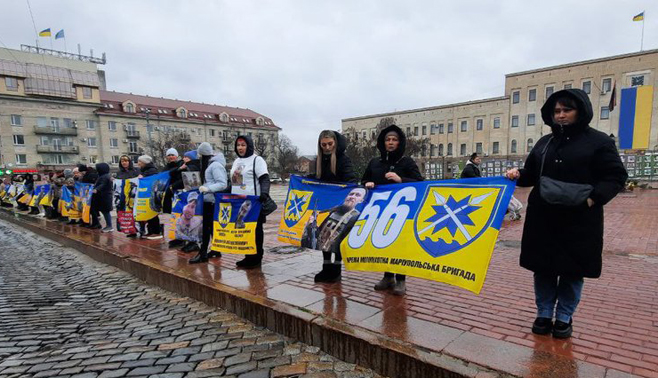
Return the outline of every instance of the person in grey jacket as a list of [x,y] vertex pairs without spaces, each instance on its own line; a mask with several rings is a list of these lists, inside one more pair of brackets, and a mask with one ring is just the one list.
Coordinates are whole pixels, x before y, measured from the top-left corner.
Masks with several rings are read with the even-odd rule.
[[[203,185],[198,189],[204,196],[203,205],[203,224],[202,241],[199,252],[195,257],[189,260],[190,265],[209,261],[207,257],[222,256],[216,252],[207,253],[213,231],[213,223],[215,199],[214,194],[220,192],[225,191],[228,182],[226,168],[225,169],[226,161],[224,156],[221,152],[217,152],[213,157],[212,147],[209,143],[205,142],[198,147],[197,153],[201,156],[202,167],[202,179]],[[203,168],[207,163],[207,169]]]

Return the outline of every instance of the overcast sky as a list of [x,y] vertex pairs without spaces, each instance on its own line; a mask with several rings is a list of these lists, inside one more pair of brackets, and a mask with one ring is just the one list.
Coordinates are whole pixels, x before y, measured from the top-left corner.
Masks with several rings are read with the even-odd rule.
[[[108,62],[105,66],[108,89],[113,90],[240,107],[247,107],[272,118],[306,155],[314,152],[318,133],[324,129],[338,129],[343,118],[485,98],[503,95],[505,73],[640,50],[641,22],[631,22],[633,16],[646,10],[645,49],[657,48],[658,4],[654,1],[591,0],[587,1],[410,1],[308,0],[286,1],[215,0],[145,1],[30,0],[37,31],[50,27],[53,33],[65,28],[69,52],[80,43],[85,54],[93,47],[96,56],[106,51]],[[21,44],[33,44],[36,39],[26,0],[0,0],[0,39],[7,47],[19,49]],[[55,49],[64,49],[63,41],[53,41]],[[42,46],[49,47],[48,38],[41,38]]]

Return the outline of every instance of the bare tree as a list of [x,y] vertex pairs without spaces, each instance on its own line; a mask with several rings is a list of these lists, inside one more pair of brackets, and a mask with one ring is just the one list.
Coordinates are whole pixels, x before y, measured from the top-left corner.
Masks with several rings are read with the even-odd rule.
[[[268,155],[269,157],[268,147],[269,143],[265,140],[265,138],[259,135],[254,142],[254,148],[256,153],[260,156],[267,161]],[[276,144],[276,141],[270,141],[275,143],[272,144]]]
[[376,127],[377,131],[377,135],[382,130],[387,127],[392,125],[396,125],[396,121],[394,117],[385,117],[381,119],[380,120]]
[[166,155],[166,151],[170,148],[175,148],[181,155],[186,151],[196,149],[196,145],[192,143],[189,133],[178,131],[159,131],[149,139],[143,140],[144,152],[148,154],[152,154],[153,161],[156,166],[161,167],[165,166],[167,162]]
[[299,158],[298,155],[298,149],[286,135],[281,134],[275,144],[275,163],[273,171],[278,174],[282,178],[288,178],[291,174],[296,173],[296,166]]

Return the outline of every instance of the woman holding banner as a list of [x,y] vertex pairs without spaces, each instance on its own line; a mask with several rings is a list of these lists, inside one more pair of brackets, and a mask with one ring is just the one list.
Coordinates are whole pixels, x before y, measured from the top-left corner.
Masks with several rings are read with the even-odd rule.
[[567,89],[552,94],[541,109],[542,119],[553,131],[539,140],[528,156],[523,170],[515,169],[507,170],[506,177],[518,180],[517,185],[523,187],[534,187],[529,196],[521,248],[520,265],[534,273],[534,284],[537,315],[532,327],[532,332],[541,335],[552,333],[554,338],[569,338],[572,333],[572,317],[580,300],[585,277],[599,278],[602,268],[603,226],[603,206],[615,197],[624,186],[627,174],[621,161],[613,138],[588,126],[594,114],[588,95],[580,89]]
[[[270,180],[266,161],[261,157],[254,154],[254,147],[253,142],[250,136],[243,135],[238,137],[235,142],[235,151],[238,157],[232,164],[230,175],[231,179],[231,193],[234,194],[259,196],[261,202],[265,202],[269,198]],[[254,255],[246,255],[244,259],[237,262],[236,265],[242,268],[254,268],[260,266],[262,261],[264,251],[263,248],[264,236],[263,225],[267,219],[261,214],[256,226],[256,245],[257,253]]]
[[[350,159],[345,153],[347,142],[345,137],[336,131],[325,130],[320,133],[318,140],[318,149],[315,167],[315,173],[310,175],[309,178],[315,178],[322,182],[341,183],[358,183],[357,177]],[[341,277],[342,263],[342,257],[340,251],[340,240],[336,240],[331,247],[332,251],[322,252],[323,258],[322,270],[314,277],[314,282],[323,282],[327,283],[339,281]],[[334,257],[334,262],[331,261],[333,253]]]
[[99,176],[94,185],[92,197],[91,215],[92,219],[92,229],[100,229],[99,213],[103,215],[106,223],[105,227],[101,231],[105,233],[113,231],[111,213],[113,206],[113,194],[112,179],[110,176],[110,166],[106,163],[99,163],[95,165]]
[[[157,214],[154,217],[147,221],[139,221],[142,237],[151,240],[162,239],[160,220]],[[138,178],[148,177],[159,173],[153,162],[151,156],[143,155],[138,158],[138,165],[140,169],[140,173]]]
[[[122,180],[129,180],[138,177],[140,173],[138,168],[135,168],[132,161],[128,155],[121,155],[119,163],[119,169],[116,175],[116,178]],[[129,233],[132,231],[128,231],[126,236],[132,238],[136,237],[138,235],[135,233]],[[119,216],[117,219],[117,230],[122,232],[120,221],[119,223]],[[118,208],[117,208],[117,213],[123,210]],[[125,202],[129,202],[127,197]],[[125,207],[125,203],[123,206]],[[130,223],[132,224],[132,220]],[[130,218],[127,219],[130,220]]]
[[[198,148],[197,152],[201,159],[201,167],[207,169],[201,170],[202,174],[201,178],[203,183],[199,190],[203,194],[202,233],[202,242],[198,254],[193,258],[189,260],[190,264],[202,263],[208,261],[208,249],[213,233],[215,198],[214,193],[221,192],[227,188],[226,161],[222,152],[217,152],[213,157],[213,151],[211,145],[204,141]],[[213,256],[222,256],[217,252],[213,252]]]
[[[380,157],[372,159],[366,169],[361,182],[368,189],[373,188],[377,185],[382,185],[396,183],[422,181],[424,180],[414,160],[408,156],[404,156],[406,144],[406,137],[401,129],[394,124],[383,129],[380,133],[377,140],[377,147],[380,152]],[[393,289],[393,294],[398,295],[404,295],[406,291],[405,275],[386,272],[384,276],[374,287],[375,290],[382,290]]]

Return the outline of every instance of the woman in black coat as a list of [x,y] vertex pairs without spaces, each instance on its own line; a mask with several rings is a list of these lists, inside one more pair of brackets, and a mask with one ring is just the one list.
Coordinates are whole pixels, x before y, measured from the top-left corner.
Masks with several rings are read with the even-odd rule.
[[[368,189],[372,188],[376,185],[380,185],[396,183],[422,181],[424,180],[414,160],[408,156],[404,156],[406,145],[406,139],[405,135],[401,129],[395,125],[391,125],[380,132],[377,141],[377,147],[380,152],[381,156],[370,161],[362,178],[361,183]],[[405,280],[407,276],[400,274],[396,274],[394,280],[394,273],[386,272],[383,279],[374,286],[375,290],[384,290],[392,288],[395,295],[404,295],[406,291]]]
[[[315,178],[323,182],[342,183],[357,183],[357,177],[350,159],[345,153],[347,142],[345,137],[337,132],[329,130],[325,130],[320,133],[318,140],[318,149],[314,174],[309,175],[310,178]],[[337,239],[331,246],[332,251],[327,252],[323,251],[323,264],[322,269],[314,278],[314,282],[326,282],[324,283],[336,282],[341,279],[342,267],[342,256],[340,250],[340,244],[341,240]],[[304,235],[306,240],[310,237],[305,231]],[[334,256],[334,262],[332,263],[332,253]],[[304,240],[302,244],[309,245]],[[312,230],[312,226],[306,228]]]
[[[520,265],[534,272],[535,295],[538,312],[532,331],[537,334],[553,333],[555,338],[569,338],[572,332],[572,316],[580,300],[584,277],[597,278],[601,275],[603,239],[603,206],[615,197],[624,186],[627,176],[613,139],[606,134],[588,127],[594,113],[588,95],[580,89],[569,89],[556,92],[550,96],[541,110],[543,122],[551,127],[552,132],[540,139],[530,153],[522,170],[510,169],[505,176],[511,179],[518,179],[517,185],[524,187],[534,186],[528,200],[527,213],[523,232]],[[592,189],[587,199],[576,205],[565,205],[549,204],[542,196],[539,185],[540,175],[564,182],[591,185]]]
[[[139,223],[142,237],[151,240],[163,239],[163,231],[157,214],[156,216],[147,221],[140,221]],[[153,162],[152,157],[147,155],[143,155],[138,158],[138,164],[140,171],[138,178],[148,177],[159,173]]]
[[93,188],[91,212],[92,220],[91,229],[97,229],[101,228],[99,217],[99,211],[103,216],[107,225],[102,230],[102,232],[113,232],[112,224],[111,213],[113,206],[113,194],[112,179],[110,176],[110,166],[106,163],[98,163],[96,166],[96,170],[98,174],[98,178],[95,183]]

